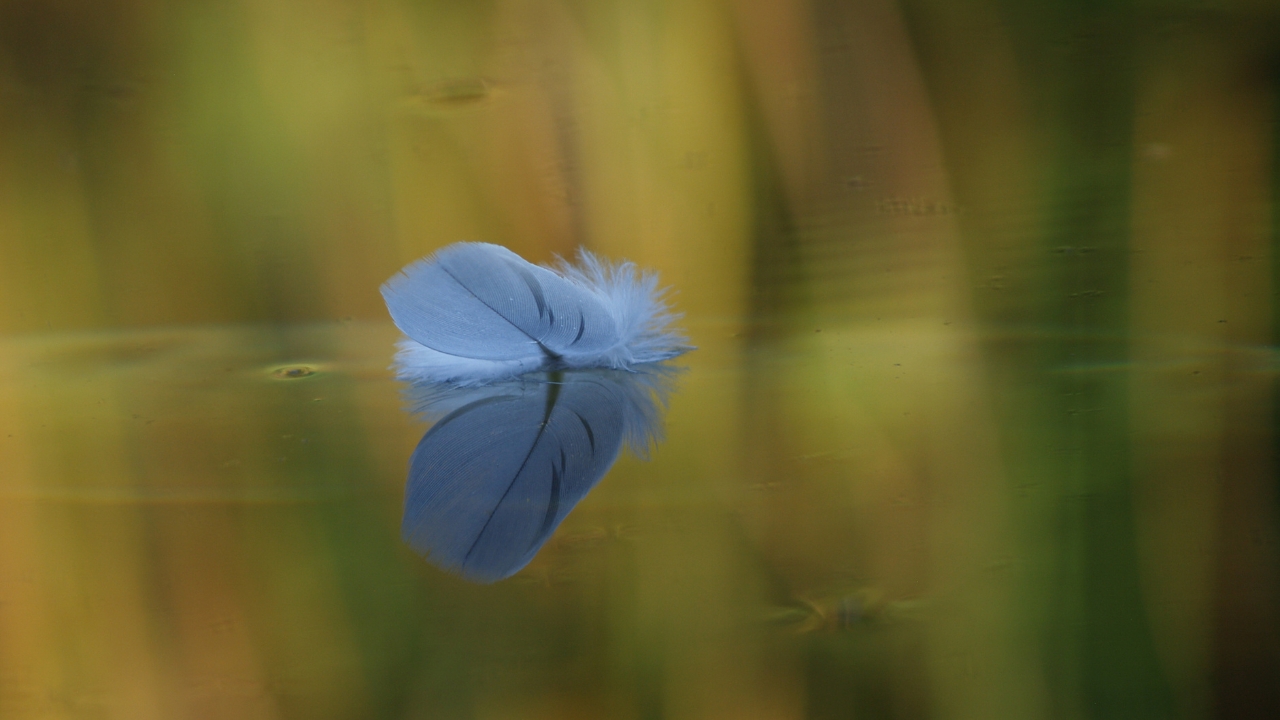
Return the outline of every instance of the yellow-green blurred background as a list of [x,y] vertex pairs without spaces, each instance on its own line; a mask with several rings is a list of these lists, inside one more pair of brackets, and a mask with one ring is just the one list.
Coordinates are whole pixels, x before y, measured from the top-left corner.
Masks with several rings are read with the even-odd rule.
[[[1276,431],[1280,3],[1253,0],[0,0],[0,718],[299,718],[927,719],[1272,718],[1280,716]],[[456,240],[496,241],[537,262],[582,246],[660,270],[697,350],[667,418],[667,440],[647,463],[624,457],[523,573],[490,587],[439,573],[398,541],[405,461],[425,427],[407,418],[387,369],[395,336],[376,289],[402,265]]]

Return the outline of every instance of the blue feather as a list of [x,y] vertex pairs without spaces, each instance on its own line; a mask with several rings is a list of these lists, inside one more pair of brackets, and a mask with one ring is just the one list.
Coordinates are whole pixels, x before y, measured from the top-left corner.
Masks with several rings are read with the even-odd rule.
[[412,385],[409,393],[419,411],[431,415],[446,413],[423,437],[411,457],[401,532],[408,544],[438,566],[478,582],[491,582],[510,576],[530,562],[573,507],[595,486],[616,460],[624,444],[642,455],[659,436],[659,405],[663,405],[676,369],[653,365],[634,372],[603,370],[552,371],[473,388],[424,384]]
[[638,270],[632,262],[610,264],[581,249],[577,265],[562,261],[550,268],[531,264],[504,247],[482,243],[456,243],[406,267],[382,286],[382,293],[394,322],[406,337],[400,341],[394,367],[398,379],[474,386],[545,368],[599,368],[630,369],[637,365],[669,359],[690,350],[683,335],[668,326],[677,317],[668,310],[655,274]]

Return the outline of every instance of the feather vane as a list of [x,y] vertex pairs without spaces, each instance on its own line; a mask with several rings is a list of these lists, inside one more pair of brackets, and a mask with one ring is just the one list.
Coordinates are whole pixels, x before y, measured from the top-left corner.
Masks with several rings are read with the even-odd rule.
[[384,284],[381,290],[393,320],[406,337],[399,344],[394,368],[399,379],[473,386],[544,368],[609,368],[629,370],[635,365],[669,359],[690,350],[683,335],[669,326],[678,317],[668,310],[656,274],[640,271],[630,262],[612,264],[582,249],[576,265],[562,260],[552,267],[535,266],[504,247],[483,243],[455,243],[407,267]]

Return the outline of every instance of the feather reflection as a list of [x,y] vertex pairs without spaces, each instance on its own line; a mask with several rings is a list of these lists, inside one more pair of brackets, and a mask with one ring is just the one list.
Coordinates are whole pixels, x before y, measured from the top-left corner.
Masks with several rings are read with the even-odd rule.
[[439,419],[424,436],[411,456],[402,525],[403,540],[434,564],[476,582],[494,582],[514,574],[529,563],[576,504],[584,498],[614,464],[624,446],[642,458],[661,435],[661,413],[679,369],[659,364],[628,371],[603,369],[550,371],[529,374],[504,382],[468,389],[446,384],[413,384],[407,391],[413,410],[429,419]]

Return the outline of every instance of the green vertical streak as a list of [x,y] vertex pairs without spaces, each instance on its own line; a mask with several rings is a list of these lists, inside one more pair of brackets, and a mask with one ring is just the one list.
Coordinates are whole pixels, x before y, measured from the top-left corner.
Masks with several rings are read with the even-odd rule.
[[785,195],[777,160],[773,152],[763,111],[757,106],[749,107],[746,120],[751,147],[752,255],[748,316],[752,320],[750,341],[754,343],[772,339],[800,313],[807,309],[808,283],[804,273],[794,211]]
[[[393,501],[375,490],[384,483],[373,475],[377,467],[368,457],[366,430],[359,422],[336,418],[357,418],[355,395],[364,388],[347,374],[323,372],[314,378],[273,382],[262,390],[275,395],[275,402],[255,420],[272,441],[271,453],[279,457],[281,482],[314,491],[321,501],[298,509],[305,525],[316,529],[315,542],[305,557],[296,557],[297,566],[323,568],[333,576],[335,593],[357,656],[356,667],[367,696],[362,710],[370,719],[403,717],[419,694],[429,696],[440,717],[463,718],[472,701],[465,674],[456,661],[459,643],[441,627],[444,616],[437,588],[427,586],[419,575],[409,574],[397,536],[388,530],[386,504]],[[278,362],[311,357],[333,357],[333,337],[276,326],[262,329],[264,350],[275,353]],[[273,513],[258,520],[266,538],[271,539]],[[279,592],[268,578],[262,580],[268,592]],[[274,573],[276,568],[259,564],[259,572]],[[431,686],[422,688],[423,677],[431,677]],[[285,702],[286,712],[299,712]]]
[[[995,302],[976,293],[975,305],[983,326],[1012,322],[1027,336],[996,336],[983,344],[993,374],[1003,389],[1001,427],[1013,487],[1035,499],[1021,505],[1020,521],[1033,577],[1045,586],[1026,589],[1027,616],[1039,621],[1045,672],[1055,718],[1164,718],[1173,714],[1170,690],[1158,667],[1140,585],[1133,501],[1127,375],[1113,370],[1129,361],[1128,323],[1135,26],[1130,0],[995,0],[1013,47],[1026,110],[1044,147],[1044,223],[1031,230],[1040,250],[1033,265],[1016,268],[1036,281],[1016,284],[1029,294],[1018,302]],[[964,133],[948,133],[947,90],[935,76],[929,86],[941,118],[944,142],[966,142]],[[929,3],[907,2],[904,6],[915,29],[933,21]],[[919,49],[926,75],[947,76],[927,46]],[[968,251],[981,255],[983,237],[970,237]],[[964,166],[950,168],[963,192]],[[966,156],[951,146],[948,159]]]
[[183,132],[191,150],[186,162],[198,171],[216,241],[223,250],[229,320],[251,322],[296,322],[318,319],[321,306],[308,234],[303,225],[303,189],[310,178],[289,131],[272,113],[261,85],[251,39],[248,13],[242,5],[194,5],[182,14],[185,32],[180,72],[191,90],[183,100]]
[[1126,374],[1103,371],[1128,361],[1128,269],[1133,111],[1133,15],[1119,2],[1084,10],[1071,6],[1058,14],[1068,35],[1056,38],[1063,51],[1056,78],[1047,78],[1059,89],[1053,101],[1059,120],[1055,142],[1056,189],[1049,215],[1047,242],[1056,266],[1050,274],[1057,301],[1048,303],[1051,324],[1062,329],[1053,352],[1057,365],[1093,369],[1056,375],[1057,398],[1048,420],[1069,451],[1061,467],[1051,470],[1059,486],[1056,612],[1050,613],[1049,676],[1060,708],[1070,715],[1103,718],[1163,718],[1172,714],[1170,692],[1159,670],[1147,622],[1136,551]]

